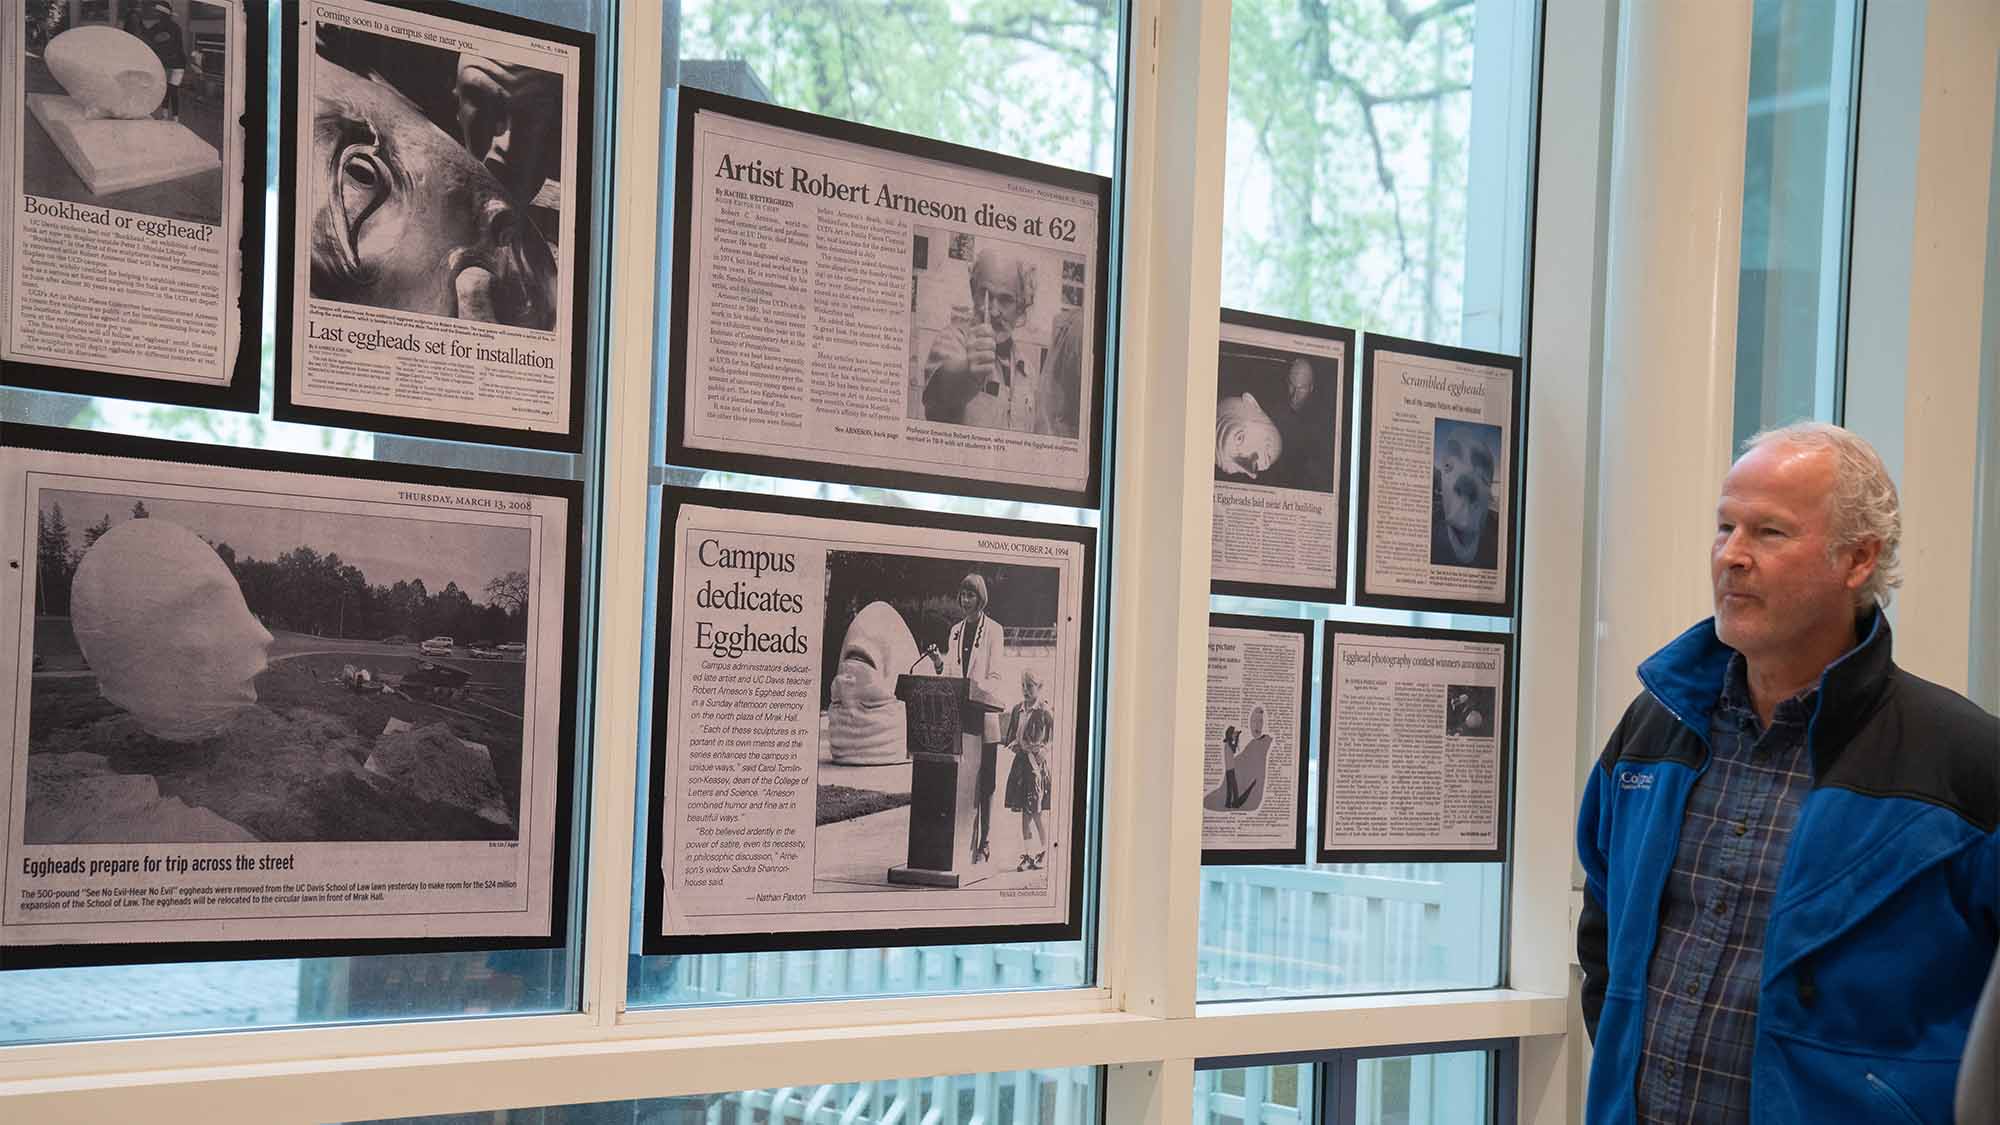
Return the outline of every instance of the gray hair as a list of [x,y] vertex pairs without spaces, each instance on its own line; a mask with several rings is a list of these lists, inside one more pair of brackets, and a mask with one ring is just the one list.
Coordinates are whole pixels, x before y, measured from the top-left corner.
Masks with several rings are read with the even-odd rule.
[[1831,526],[1830,552],[1841,551],[1872,539],[1882,545],[1872,574],[1855,593],[1857,610],[1888,605],[1902,581],[1898,553],[1901,531],[1900,504],[1896,484],[1876,450],[1864,438],[1842,427],[1818,421],[1802,421],[1759,431],[1743,442],[1743,454],[1772,442],[1828,453],[1833,458],[1834,484],[1827,500]]

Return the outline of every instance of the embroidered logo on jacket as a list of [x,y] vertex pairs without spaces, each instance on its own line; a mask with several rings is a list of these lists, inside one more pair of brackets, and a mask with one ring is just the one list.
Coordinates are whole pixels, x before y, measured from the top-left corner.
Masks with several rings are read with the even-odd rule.
[[1618,778],[1618,786],[1620,790],[1628,791],[1643,790],[1650,790],[1654,785],[1656,778],[1654,774],[1637,770],[1628,769],[1619,771]]

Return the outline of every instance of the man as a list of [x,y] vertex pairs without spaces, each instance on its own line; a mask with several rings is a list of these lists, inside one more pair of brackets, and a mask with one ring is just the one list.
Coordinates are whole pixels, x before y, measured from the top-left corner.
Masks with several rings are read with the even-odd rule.
[[1035,298],[1035,270],[1009,247],[982,248],[976,255],[968,275],[973,315],[970,325],[948,327],[935,338],[926,362],[922,400],[928,420],[983,427],[1031,431],[1035,428],[1036,404],[1033,370],[1016,347],[1015,332],[1025,323]]
[[170,0],[144,0],[139,6],[128,14],[125,31],[136,36],[154,52],[167,76],[167,91],[163,105],[155,111],[154,117],[176,122],[179,117],[181,88],[185,80],[188,61],[183,31],[175,20]]
[[1577,835],[1587,886],[1578,940],[1585,1017],[1596,1047],[1588,1093],[1588,1121],[1732,1123],[1949,1122],[1956,1074],[1981,981],[2000,935],[2000,723],[1961,697],[1896,667],[1883,606],[1895,585],[1900,523],[1895,486],[1871,447],[1840,427],[1807,422],[1754,436],[1723,482],[1711,559],[1715,613],[1639,666],[1644,691],[1627,710],[1589,778]]
[[458,58],[453,94],[461,143],[504,185],[515,202],[524,208],[534,203],[548,181],[560,176],[562,86],[559,74],[464,52]]

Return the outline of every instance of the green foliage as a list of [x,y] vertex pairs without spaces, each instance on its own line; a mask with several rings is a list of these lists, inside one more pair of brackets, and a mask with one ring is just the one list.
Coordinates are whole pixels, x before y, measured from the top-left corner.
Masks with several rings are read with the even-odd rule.
[[1473,11],[1469,0],[1435,0],[1415,11],[1398,0],[1238,0],[1232,17],[1230,169],[1224,252],[1224,303],[1263,312],[1441,339],[1456,339],[1465,245],[1467,139],[1470,129]]
[[[1226,305],[1450,341],[1458,338],[1465,254],[1474,8],[1470,0],[1236,0],[1232,18],[1230,117],[1223,285]],[[1112,167],[1118,8],[1107,0],[819,0],[711,0],[682,7],[682,57],[742,59],[779,103],[887,128],[1103,172]]]
[[60,504],[53,504],[49,511],[37,511],[37,568],[34,611],[39,615],[64,615],[69,612],[70,590],[80,553],[71,548],[68,528]]
[[1111,163],[1111,109],[1115,95],[1118,8],[1109,0],[977,0],[971,3],[913,0],[895,3],[833,0],[802,4],[778,0],[709,0],[682,6],[681,57],[742,59],[782,105],[1049,162],[1108,171]]

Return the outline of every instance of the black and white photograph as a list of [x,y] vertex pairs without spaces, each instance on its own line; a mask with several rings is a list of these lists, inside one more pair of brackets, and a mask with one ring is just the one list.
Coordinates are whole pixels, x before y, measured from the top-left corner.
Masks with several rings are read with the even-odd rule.
[[1266,730],[1266,710],[1262,704],[1252,704],[1239,727],[1233,724],[1226,726],[1219,742],[1224,781],[1208,791],[1203,798],[1203,809],[1218,812],[1254,812],[1259,809],[1268,790],[1265,777],[1273,742],[1271,734]]
[[1496,353],[1372,334],[1365,341],[1360,384],[1360,437],[1355,602],[1367,608],[1509,617],[1513,614],[1519,549],[1514,533],[1524,493],[1517,462],[1524,393],[1521,359]]
[[1083,286],[1056,280],[1082,271],[1083,259],[1024,243],[918,225],[913,230],[914,313],[910,325],[910,382],[907,399],[909,419],[1074,438],[1078,431],[1084,350],[1079,333],[1088,331],[1081,309]]
[[313,205],[310,295],[325,300],[550,332],[556,326],[563,187],[563,82],[557,73],[347,27],[320,24],[313,59],[313,177],[306,188]]
[[229,8],[201,0],[138,0],[121,5],[122,17],[113,22],[111,5],[24,3],[23,97],[19,124],[23,146],[21,192],[42,201],[61,201],[195,223],[221,225],[224,216],[227,80],[231,49]]
[[1310,726],[1313,625],[1307,620],[1211,614],[1207,636],[1202,798],[1202,863],[1213,865],[1302,863],[1306,859],[1307,753]]
[[1100,501],[1111,192],[1107,178],[683,85],[676,93],[673,253],[665,358],[666,460],[689,467],[1092,508]]
[[0,313],[0,384],[81,395],[251,412],[258,410],[265,201],[266,8],[243,0],[126,0],[100,3],[36,0],[6,6],[0,35],[0,197],[12,200],[0,230],[0,286],[14,297]]
[[1350,330],[1224,308],[1218,336],[1211,568],[1211,592],[1222,595],[1339,602],[1343,597],[1347,511],[1345,487],[1352,380],[1348,378],[1355,334]]
[[37,578],[24,844],[265,841],[517,840],[522,787],[525,652],[531,618],[530,535],[526,529],[330,512],[289,512],[211,501],[47,489],[39,493]]
[[828,551],[824,637],[841,640],[822,649],[822,713],[816,809],[815,889],[824,892],[925,884],[893,881],[891,871],[934,843],[917,837],[933,826],[916,818],[911,808],[913,748],[908,744],[908,718],[897,684],[905,674],[963,678],[976,705],[983,709],[970,820],[963,846],[967,875],[960,885],[984,879],[999,887],[1045,886],[1054,828],[1050,820],[1052,769],[1060,720],[1048,688],[1057,671],[1057,639],[1061,573],[1055,568],[854,551]]
[[1446,687],[1446,713],[1445,730],[1448,737],[1459,738],[1494,738],[1496,687],[1492,685],[1451,684]]
[[595,94],[591,35],[461,4],[318,0],[287,9],[279,178],[279,355],[274,410],[279,419],[440,438],[573,451],[581,446],[585,352],[575,338],[588,312],[592,129],[585,112]]
[[1338,360],[1238,342],[1224,342],[1220,347],[1214,479],[1223,483],[1249,483],[1332,494],[1336,483]]
[[17,544],[22,565],[0,573],[0,778],[11,814],[0,818],[0,968],[545,946],[562,941],[557,920],[566,898],[580,591],[570,578],[581,550],[581,486],[573,481],[352,461],[10,424],[0,445],[0,532]]
[[667,488],[663,498],[649,754],[652,802],[647,839],[645,950],[659,954],[1037,939],[1075,933],[1081,887],[1092,559],[1092,529],[764,495],[732,494],[721,508],[712,492]]
[[1499,426],[1440,417],[1434,421],[1430,561],[1433,566],[1452,566],[1494,571],[1498,567],[1499,512],[1493,495],[1502,433]]

